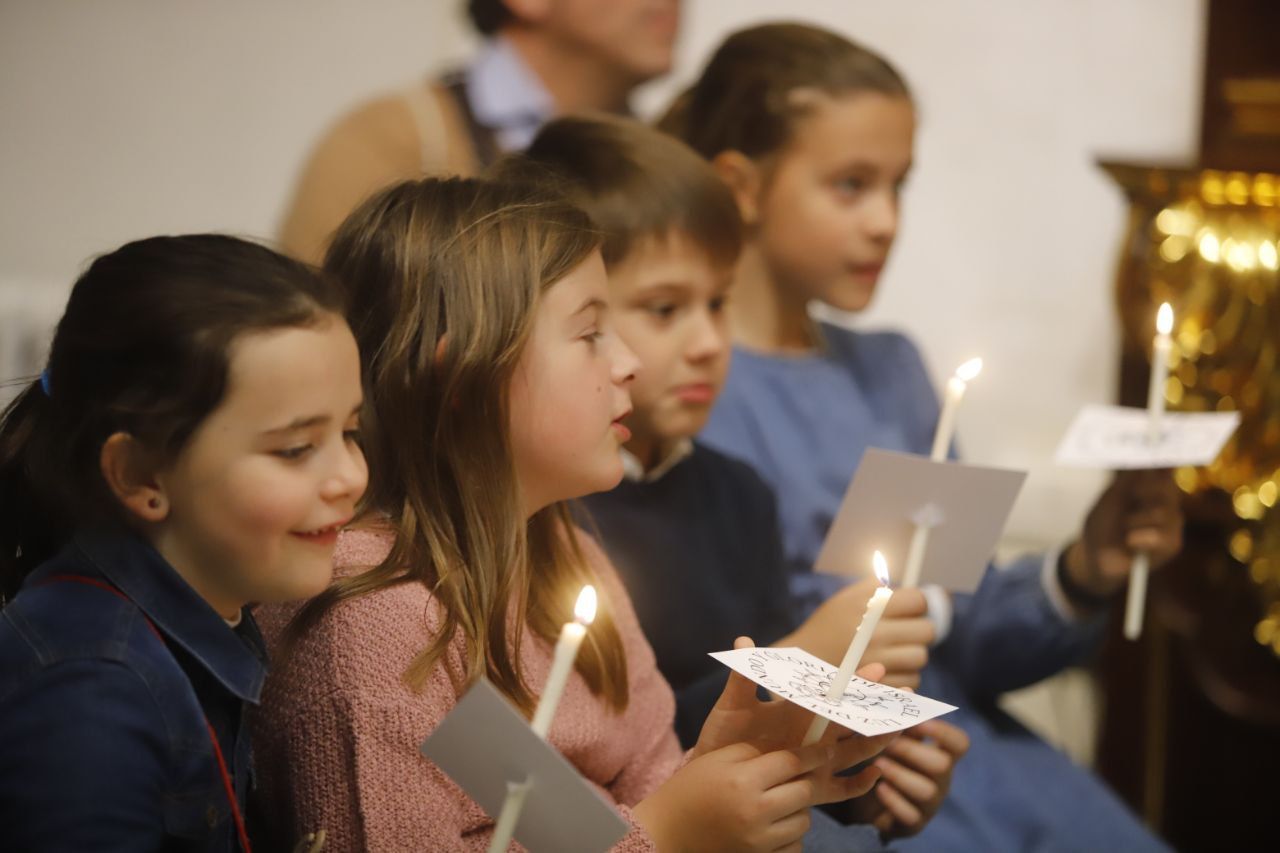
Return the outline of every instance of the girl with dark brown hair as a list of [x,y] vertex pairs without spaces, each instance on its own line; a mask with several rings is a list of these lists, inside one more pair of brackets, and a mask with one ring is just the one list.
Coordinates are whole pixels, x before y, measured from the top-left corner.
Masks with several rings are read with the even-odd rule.
[[250,850],[243,809],[251,778],[248,723],[266,675],[262,640],[247,604],[314,597],[330,583],[337,530],[352,518],[367,479],[356,431],[361,400],[360,362],[338,287],[315,270],[251,243],[218,234],[139,240],[94,260],[75,285],[53,340],[47,368],[0,416],[0,605],[0,688],[0,822],[5,850]]

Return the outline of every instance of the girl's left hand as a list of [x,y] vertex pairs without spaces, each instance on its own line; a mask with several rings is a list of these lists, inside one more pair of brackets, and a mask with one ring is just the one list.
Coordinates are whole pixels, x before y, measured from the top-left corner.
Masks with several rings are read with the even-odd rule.
[[[695,758],[734,743],[747,743],[763,752],[796,747],[801,743],[813,717],[812,713],[795,704],[779,698],[762,700],[757,697],[757,685],[737,672],[731,672],[725,689],[705,722],[690,757]],[[879,754],[898,737],[897,733],[867,737],[833,724],[828,726],[821,742],[833,745],[832,759],[810,775],[817,786],[817,803],[841,802],[867,793],[881,774],[874,765],[848,777],[834,775],[852,766],[869,760]],[[884,667],[879,664],[870,664],[858,670],[859,677],[874,681],[884,678]],[[734,642],[735,649],[753,647],[750,638],[741,637]]]

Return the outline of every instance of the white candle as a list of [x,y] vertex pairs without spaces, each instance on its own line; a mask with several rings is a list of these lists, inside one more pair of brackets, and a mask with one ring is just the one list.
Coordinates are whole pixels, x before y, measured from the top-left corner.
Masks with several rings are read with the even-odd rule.
[[[930,454],[933,461],[946,461],[955,429],[957,413],[968,384],[980,373],[983,363],[981,358],[974,358],[960,365],[947,383],[942,406]],[[917,524],[913,531],[903,568],[901,588],[914,588],[918,585],[931,528]]]
[[949,450],[955,429],[957,413],[968,383],[980,373],[983,363],[981,358],[974,358],[959,366],[953,376],[947,382],[943,403],[932,446],[931,457],[934,461],[945,461]]
[[[892,589],[888,586],[889,576],[887,564],[882,554],[876,550],[873,560],[874,571],[881,585],[870,598],[861,620],[837,671],[833,677],[826,695],[828,701],[835,702],[843,695],[855,672],[892,595]],[[819,740],[827,728],[828,719],[816,715],[803,741],[804,745],[809,745]]]
[[[1152,360],[1148,393],[1148,422],[1149,440],[1153,442],[1160,440],[1160,422],[1165,410],[1165,387],[1167,380],[1170,354],[1172,349],[1173,310],[1167,301],[1158,310],[1156,322],[1157,332],[1153,341]],[[1124,636],[1130,640],[1136,640],[1142,632],[1147,584],[1150,568],[1149,556],[1144,552],[1138,552],[1133,559],[1127,595],[1124,625]]]
[[533,731],[541,737],[546,737],[563,691],[572,672],[577,653],[585,637],[587,626],[594,620],[597,604],[597,597],[593,586],[587,585],[582,589],[574,608],[575,620],[564,625],[555,648],[552,665],[545,685],[536,708],[531,724]]
[[526,780],[518,783],[508,782],[507,793],[502,810],[495,825],[487,853],[505,853],[508,849],[525,800],[532,786],[531,781]]
[[1167,382],[1169,363],[1172,346],[1173,311],[1169,303],[1162,303],[1157,315],[1157,333],[1154,339],[1148,398],[1149,431],[1152,441],[1159,439],[1160,421],[1165,411],[1165,386]]
[[[587,627],[595,618],[597,606],[597,596],[593,586],[587,585],[581,590],[574,608],[575,619],[564,625],[554,650],[552,665],[530,725],[532,730],[540,737],[546,738],[557,707],[574,665],[578,651],[586,635]],[[508,792],[501,811],[495,823],[494,832],[488,849],[489,853],[504,853],[508,848],[526,798],[532,785],[529,779],[521,782],[508,782]]]

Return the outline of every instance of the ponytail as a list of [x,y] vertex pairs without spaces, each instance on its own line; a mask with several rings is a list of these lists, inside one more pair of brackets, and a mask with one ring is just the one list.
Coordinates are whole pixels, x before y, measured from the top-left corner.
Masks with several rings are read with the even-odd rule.
[[39,380],[30,383],[0,414],[0,604],[12,598],[23,578],[37,565],[50,557],[67,537],[68,520],[58,504],[33,476],[31,460],[42,458],[57,459],[60,449],[51,446],[48,424],[50,401]]

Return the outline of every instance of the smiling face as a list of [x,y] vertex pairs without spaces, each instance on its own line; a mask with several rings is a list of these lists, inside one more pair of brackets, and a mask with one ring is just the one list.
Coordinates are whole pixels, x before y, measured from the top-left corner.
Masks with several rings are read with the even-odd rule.
[[913,107],[905,97],[865,92],[817,101],[808,114],[795,120],[789,144],[779,151],[759,194],[754,240],[776,285],[805,299],[816,299],[845,311],[863,310],[870,302],[898,229],[899,193],[911,166],[915,120]]
[[727,375],[729,360],[727,317],[723,306],[734,269],[717,266],[705,251],[677,231],[664,238],[646,241],[609,270],[610,300],[618,333],[639,359],[642,368],[630,393],[636,410],[627,422],[634,436],[627,446],[648,468],[658,463],[676,441],[696,435],[705,423]]
[[509,401],[510,444],[526,516],[553,503],[614,487],[622,477],[620,448],[630,435],[622,421],[632,410],[627,388],[636,374],[637,359],[613,331],[607,305],[607,282],[602,257],[595,250],[585,261],[541,294],[534,310],[533,325],[511,383]]
[[355,436],[362,397],[359,360],[354,339],[345,321],[329,315],[313,326],[246,333],[231,346],[226,393],[221,403],[200,425],[175,461],[154,475],[168,512],[150,528],[151,541],[165,558],[218,611],[229,618],[246,603],[308,598],[323,590],[331,578],[333,552],[338,529],[352,518],[367,481],[367,469]]

